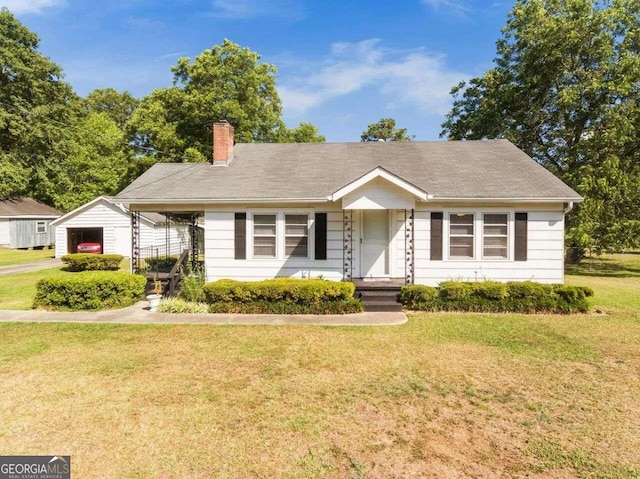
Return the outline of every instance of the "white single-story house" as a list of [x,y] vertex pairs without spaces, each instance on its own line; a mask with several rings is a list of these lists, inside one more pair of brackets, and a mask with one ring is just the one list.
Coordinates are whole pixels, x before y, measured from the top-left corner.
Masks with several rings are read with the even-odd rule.
[[[76,253],[78,244],[88,242],[101,244],[103,254],[118,254],[131,258],[132,244],[132,224],[131,215],[126,206],[110,197],[100,196],[62,216],[52,223],[56,229],[55,254],[56,258],[72,253]],[[150,249],[157,248],[162,248],[161,256],[168,254],[179,254],[184,248],[190,248],[190,236],[188,224],[172,222],[164,215],[155,213],[145,213],[140,215],[139,228],[139,246],[143,253],[147,250],[146,256],[155,256],[157,252]],[[167,243],[169,247],[168,253],[164,250]]]
[[54,220],[63,214],[54,208],[28,197],[16,197],[0,200],[0,246],[14,249],[48,247],[55,243],[55,228],[51,225]]
[[275,144],[233,144],[233,128],[225,121],[214,124],[214,150],[212,163],[156,164],[115,197],[115,201],[126,203],[133,212],[166,212],[204,215],[204,261],[208,281],[224,278],[255,280],[277,277],[322,277],[335,280],[372,279],[395,279],[410,283],[434,285],[446,280],[531,280],[546,283],[561,283],[564,279],[564,216],[582,197],[507,140],[467,141]]

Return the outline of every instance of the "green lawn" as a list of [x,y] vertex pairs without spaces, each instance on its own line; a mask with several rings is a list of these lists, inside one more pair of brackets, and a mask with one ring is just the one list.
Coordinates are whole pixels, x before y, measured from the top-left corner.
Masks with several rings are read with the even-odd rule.
[[637,416],[640,393],[640,319],[635,259],[626,256],[608,264],[622,264],[615,274],[594,276],[575,269],[567,279],[569,283],[590,285],[597,291],[593,304],[607,314],[573,315],[412,314],[407,325],[392,327],[214,326],[148,326],[101,324],[0,324],[0,449],[5,454],[72,454],[73,477],[191,477],[381,478],[433,477],[640,478],[640,423]]
[[16,250],[5,248],[0,248],[0,266],[5,266],[32,262],[54,258],[55,251],[52,249],[30,250]]
[[0,276],[0,310],[13,309],[31,309],[36,292],[36,284],[39,279],[64,274],[70,274],[62,270],[62,266],[38,271]]

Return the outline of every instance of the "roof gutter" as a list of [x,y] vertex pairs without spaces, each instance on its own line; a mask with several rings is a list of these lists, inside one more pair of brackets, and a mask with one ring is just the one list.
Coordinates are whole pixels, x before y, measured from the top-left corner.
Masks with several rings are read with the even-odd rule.
[[582,198],[527,198],[511,198],[507,197],[499,198],[475,198],[453,197],[433,197],[430,201],[440,202],[449,201],[473,203],[490,202],[528,203],[566,203],[583,202]]
[[137,204],[141,205],[146,204],[187,205],[198,204],[219,204],[242,203],[258,203],[260,204],[267,203],[326,203],[328,198],[267,198],[263,199],[249,198],[203,199],[159,199],[155,200],[151,199],[141,199],[117,198],[117,200],[130,204]]

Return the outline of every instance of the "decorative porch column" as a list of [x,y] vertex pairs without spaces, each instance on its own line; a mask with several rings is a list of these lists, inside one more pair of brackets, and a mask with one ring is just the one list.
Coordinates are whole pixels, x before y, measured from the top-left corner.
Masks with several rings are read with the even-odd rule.
[[197,220],[198,216],[194,214],[190,216],[191,251],[191,263],[192,271],[196,272],[199,267],[198,258],[199,260],[199,236],[197,226]]
[[132,239],[131,264],[131,268],[132,272],[136,274],[140,272],[139,262],[140,256],[140,211],[131,211]]
[[415,225],[414,216],[415,214],[414,209],[408,210],[405,209],[405,280],[405,284],[414,284],[415,278]]
[[351,281],[353,278],[353,214],[352,210],[343,210],[343,281]]

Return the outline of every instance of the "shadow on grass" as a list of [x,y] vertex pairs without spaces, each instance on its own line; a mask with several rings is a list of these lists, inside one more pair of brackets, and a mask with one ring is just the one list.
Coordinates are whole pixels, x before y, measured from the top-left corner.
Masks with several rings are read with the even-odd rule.
[[617,258],[605,256],[593,257],[584,259],[578,264],[567,264],[565,268],[565,273],[570,275],[587,276],[599,276],[624,278],[633,277],[640,277],[640,253],[635,252],[624,254],[636,256],[629,261],[621,261]]

